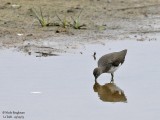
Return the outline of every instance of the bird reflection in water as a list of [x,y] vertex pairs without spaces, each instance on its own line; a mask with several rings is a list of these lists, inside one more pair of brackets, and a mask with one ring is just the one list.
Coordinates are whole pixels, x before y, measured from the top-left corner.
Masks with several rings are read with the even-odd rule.
[[122,89],[121,90],[118,86],[117,87],[115,83],[106,83],[105,85],[101,85],[96,81],[98,80],[95,80],[95,84],[93,86],[94,92],[97,92],[100,99],[105,102],[127,102],[127,99]]

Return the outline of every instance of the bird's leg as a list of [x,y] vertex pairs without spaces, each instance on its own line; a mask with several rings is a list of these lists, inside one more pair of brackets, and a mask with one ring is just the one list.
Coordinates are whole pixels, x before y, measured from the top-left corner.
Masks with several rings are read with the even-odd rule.
[[114,75],[115,74],[111,73],[111,83],[115,82],[114,81]]

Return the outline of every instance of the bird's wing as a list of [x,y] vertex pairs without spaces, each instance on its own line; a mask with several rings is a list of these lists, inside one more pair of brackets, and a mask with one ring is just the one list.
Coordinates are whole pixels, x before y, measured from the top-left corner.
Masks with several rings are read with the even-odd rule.
[[[98,62],[98,66],[100,67],[107,66],[109,64],[111,64],[116,61],[116,57],[114,56],[113,57],[113,53],[110,53],[111,54],[107,54],[101,57]],[[114,55],[115,53],[116,54],[115,52]]]
[[126,51],[119,51],[121,52],[116,52],[108,54],[107,54],[103,56],[99,59],[98,64],[99,67],[106,66],[109,64],[112,64],[113,66],[117,66],[121,63],[122,65],[125,59]]

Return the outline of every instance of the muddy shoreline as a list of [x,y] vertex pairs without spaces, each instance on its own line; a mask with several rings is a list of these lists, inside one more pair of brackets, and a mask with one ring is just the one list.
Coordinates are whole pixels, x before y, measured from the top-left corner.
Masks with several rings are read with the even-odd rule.
[[[77,48],[85,46],[87,44],[104,44],[104,41],[109,40],[124,40],[126,39],[142,41],[147,40],[157,40],[157,36],[159,36],[160,30],[160,1],[156,0],[130,0],[126,1],[122,0],[81,0],[77,1],[73,0],[58,0],[60,1],[52,0],[48,0],[42,1],[34,0],[30,1],[26,0],[21,1],[19,0],[14,0],[11,2],[8,0],[2,0],[0,7],[0,48],[15,48],[18,50],[26,52],[30,54],[38,52],[42,54],[49,54],[53,55],[57,53],[74,52]],[[74,29],[73,27],[67,26],[65,29],[61,26],[55,26],[41,27],[38,21],[31,11],[34,7],[37,11],[41,8],[45,17],[47,18],[49,14],[49,19],[50,23],[54,24],[56,23],[60,24],[60,20],[56,17],[55,12],[63,19],[65,18],[68,21],[72,23],[71,17],[75,17],[82,11],[80,18],[80,24],[85,24],[87,28],[83,29]]]

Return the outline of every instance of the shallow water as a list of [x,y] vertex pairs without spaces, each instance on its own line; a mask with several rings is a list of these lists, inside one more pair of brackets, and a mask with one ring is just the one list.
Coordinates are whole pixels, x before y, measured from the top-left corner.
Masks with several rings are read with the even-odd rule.
[[[160,62],[160,41],[148,41],[144,42],[130,41],[111,41],[106,43],[106,45],[92,45],[86,46],[86,49],[81,49],[83,54],[71,55],[64,55],[60,56],[39,58],[39,57],[25,55],[22,53],[13,52],[6,50],[2,50],[0,53],[0,79],[0,112],[5,111],[20,111],[25,112],[24,119],[29,120],[86,120],[90,119],[95,120],[99,119],[100,120],[123,120],[158,120],[160,117],[160,93],[159,95],[160,87],[160,68],[159,70]],[[96,67],[97,63],[92,56],[95,51],[97,58],[106,53],[123,50],[121,49],[128,49],[125,63],[115,72],[115,83],[117,87],[124,92],[127,99],[127,103],[121,102],[117,102],[115,103],[102,100],[98,94],[93,88],[95,83],[92,73],[93,69]],[[97,82],[102,86],[110,82],[111,74],[104,74],[99,77]],[[4,118],[2,113],[0,117]]]

